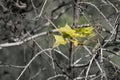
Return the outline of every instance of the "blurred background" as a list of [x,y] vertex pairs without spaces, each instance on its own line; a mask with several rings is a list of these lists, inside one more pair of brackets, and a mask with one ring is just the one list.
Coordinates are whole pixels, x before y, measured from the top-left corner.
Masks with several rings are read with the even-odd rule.
[[[72,26],[74,21],[74,4],[78,10],[78,16],[79,14],[78,22],[78,26],[87,24],[91,25],[95,28],[96,32],[96,36],[90,40],[87,41],[87,45],[91,51],[94,50],[98,50],[99,46],[96,45],[99,43],[106,50],[102,52],[105,59],[104,58],[102,69],[104,69],[106,75],[108,80],[120,80],[120,62],[119,64],[120,58],[120,25],[119,27],[120,21],[120,0],[77,0],[80,1],[76,4],[73,0],[0,0],[0,80],[16,80],[20,74],[21,72],[30,60],[39,52],[45,49],[52,48],[53,45],[55,41],[53,35],[58,33],[56,33],[50,32],[54,29],[61,27],[63,27],[66,23]],[[68,59],[64,57],[69,55],[69,45],[65,45],[64,47],[63,45],[58,48],[53,49],[55,50],[46,51],[37,57],[36,58],[30,65],[20,78],[19,80],[67,80],[66,77],[60,76],[57,77],[53,79],[49,78],[58,74],[65,74],[62,70],[62,69],[66,71],[64,72],[69,72],[69,70],[67,70],[68,66]],[[78,46],[80,47],[74,47],[73,53],[74,59],[74,61],[80,59],[79,64],[84,64],[88,63],[91,59],[92,58],[88,55],[88,51],[82,46]],[[8,46],[2,47],[2,44],[9,43],[15,43],[23,40],[29,37],[42,33],[43,32],[47,32],[47,34],[40,36],[35,38],[34,41],[32,39],[26,42],[23,41],[23,44],[11,46]],[[93,79],[93,77],[88,79],[89,80],[100,80],[99,75],[100,71],[96,63],[94,61],[93,64],[91,68],[90,69],[89,74],[92,75],[98,76],[97,78]],[[89,66],[82,66],[84,67],[76,68],[74,70],[75,76],[73,77],[81,76],[85,76],[86,70]],[[106,44],[105,44],[108,39],[110,41]],[[74,79],[77,80],[86,80],[84,79]],[[99,64],[100,62],[98,57],[98,59],[97,58]],[[40,45],[38,46],[37,44],[36,46],[36,42]],[[30,35],[27,35],[29,31]],[[50,57],[49,56],[52,56],[52,60]],[[53,23],[54,25],[50,24]],[[50,55],[48,56],[46,54]]]

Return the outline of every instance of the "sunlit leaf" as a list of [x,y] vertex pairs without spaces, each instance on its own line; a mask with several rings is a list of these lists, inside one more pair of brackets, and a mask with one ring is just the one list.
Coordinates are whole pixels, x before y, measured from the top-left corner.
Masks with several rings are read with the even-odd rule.
[[91,26],[88,27],[84,27],[75,29],[76,33],[78,33],[80,38],[85,38],[89,36],[90,37],[94,36],[95,34],[93,30],[95,29]]
[[55,42],[53,47],[58,47],[60,45],[64,45],[70,42],[72,42],[74,46],[76,46],[86,44],[87,39],[92,38],[94,35],[95,37],[94,28],[91,26],[85,27],[72,29],[69,25],[66,24],[65,26],[58,29],[62,34],[63,35],[54,35],[56,42]]
[[78,46],[79,44],[80,43],[76,40],[72,40],[72,44],[73,42],[74,46]]
[[87,34],[92,33],[92,32],[94,28],[91,26],[87,27],[85,27],[81,28],[81,32],[83,32]]
[[56,42],[55,42],[53,47],[58,47],[60,45],[64,45],[68,42],[62,37],[64,36],[54,35]]
[[73,30],[70,26],[66,24],[65,26],[59,29],[59,31],[63,33],[63,35],[68,34],[66,35],[72,37],[70,38],[75,38],[79,36],[79,34],[77,34],[75,30]]

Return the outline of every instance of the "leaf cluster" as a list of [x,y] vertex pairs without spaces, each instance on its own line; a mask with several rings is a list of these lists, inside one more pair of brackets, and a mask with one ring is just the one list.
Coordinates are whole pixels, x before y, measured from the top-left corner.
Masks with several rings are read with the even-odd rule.
[[60,35],[54,35],[56,42],[55,42],[53,47],[58,47],[60,45],[64,45],[71,42],[75,45],[73,46],[77,46],[81,44],[84,44],[84,41],[81,40],[83,39],[95,36],[94,29],[92,26],[85,27],[72,29],[69,25],[66,24],[65,26],[58,29],[58,31],[62,34]]

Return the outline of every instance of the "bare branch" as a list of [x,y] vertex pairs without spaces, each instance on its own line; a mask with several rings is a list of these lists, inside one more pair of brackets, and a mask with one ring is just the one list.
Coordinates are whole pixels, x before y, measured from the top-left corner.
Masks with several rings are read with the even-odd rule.
[[23,74],[26,70],[37,57],[44,52],[47,51],[51,50],[50,47],[49,49],[45,49],[36,54],[28,63],[25,67],[17,78],[16,80],[19,80]]

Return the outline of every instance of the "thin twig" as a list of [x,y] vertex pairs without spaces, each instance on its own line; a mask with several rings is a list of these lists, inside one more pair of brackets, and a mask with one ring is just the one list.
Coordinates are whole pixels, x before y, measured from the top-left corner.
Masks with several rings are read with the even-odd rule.
[[65,54],[60,51],[56,49],[52,49],[61,55],[66,59],[69,60],[69,59]]
[[45,49],[36,54],[28,63],[25,67],[17,78],[16,80],[19,80],[23,74],[31,64],[39,55],[46,51],[48,51],[52,49],[50,48],[46,49]]
[[35,13],[35,16],[39,15],[38,14],[35,6],[33,2],[33,0],[31,0],[31,3]]
[[[34,38],[32,38],[32,41],[37,45],[40,50],[44,50],[43,49],[39,44],[37,41],[36,42]],[[44,52],[48,57],[52,59],[52,57],[51,56],[46,53],[48,52]],[[28,32],[27,32],[30,37],[32,35]]]
[[45,0],[45,1],[40,12],[38,16],[36,16],[33,20],[39,19],[40,18],[42,14],[46,4],[48,0]]
[[22,69],[20,68],[25,68],[25,66],[11,65],[5,64],[4,65],[0,65],[0,67],[9,67],[18,68]]
[[97,54],[94,54],[90,61],[88,68],[86,73],[85,80],[87,80],[89,71],[94,59],[95,59],[96,55]]
[[119,11],[113,3],[112,3],[108,0],[107,1],[115,10],[117,14]]
[[58,77],[63,77],[68,78],[66,75],[62,74],[58,74],[54,76],[48,78],[47,80],[52,80]]
[[51,62],[53,70],[54,70],[53,73],[54,71],[54,75],[56,75],[56,69],[54,61],[54,55],[53,57],[54,53],[53,55],[50,49],[49,53],[51,57],[52,61],[51,59],[52,62]]
[[[0,44],[0,49],[7,47],[16,46],[20,45],[31,40],[36,38],[47,34],[49,32],[43,32],[33,35],[31,35],[31,36],[19,41],[10,43],[4,43]],[[58,32],[58,30],[54,29],[56,30],[50,31],[53,32]]]
[[32,80],[38,76],[40,74],[41,70],[40,68],[39,70],[35,75],[30,78],[30,80]]
[[100,10],[97,6],[89,2],[78,2],[81,4],[87,4],[93,6],[103,17],[108,24],[113,30],[114,33],[115,30],[112,25],[106,17]]

